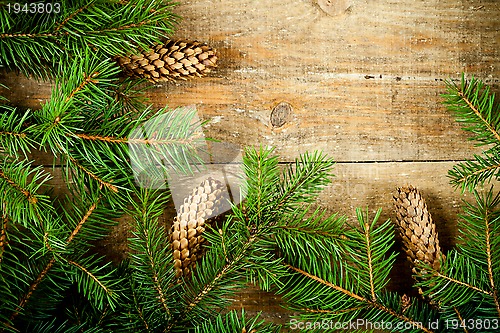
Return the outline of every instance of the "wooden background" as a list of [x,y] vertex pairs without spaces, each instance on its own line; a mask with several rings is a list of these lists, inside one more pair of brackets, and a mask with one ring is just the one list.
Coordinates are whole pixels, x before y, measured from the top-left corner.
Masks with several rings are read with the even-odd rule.
[[[302,152],[321,149],[337,161],[335,182],[320,196],[319,204],[334,212],[341,212],[353,220],[355,207],[369,207],[370,212],[383,207],[382,219],[393,218],[392,196],[397,186],[412,184],[423,192],[436,222],[444,248],[452,246],[462,199],[470,200],[470,194],[462,195],[448,184],[447,172],[456,162],[469,158],[480,150],[467,141],[467,136],[441,103],[446,79],[459,79],[462,71],[482,79],[498,92],[500,75],[499,54],[500,2],[496,0],[427,0],[182,0],[175,12],[184,18],[174,37],[193,39],[209,43],[219,51],[219,67],[207,78],[185,82],[158,85],[148,93],[154,105],[174,107],[195,104],[202,118],[211,122],[206,128],[206,136],[243,146],[264,144],[276,147],[283,163],[291,161]],[[38,82],[2,73],[1,82],[12,88],[1,92],[15,104],[36,108],[50,96],[50,83]],[[268,320],[287,323],[289,313],[279,307],[280,298],[250,289],[235,296],[235,307],[243,306],[251,312],[262,310]],[[401,255],[390,287],[404,291],[409,287],[408,270]],[[292,109],[282,126],[272,126],[270,116],[273,108],[281,102],[289,103]],[[126,230],[116,229],[107,245],[107,251],[116,252],[127,236]]]

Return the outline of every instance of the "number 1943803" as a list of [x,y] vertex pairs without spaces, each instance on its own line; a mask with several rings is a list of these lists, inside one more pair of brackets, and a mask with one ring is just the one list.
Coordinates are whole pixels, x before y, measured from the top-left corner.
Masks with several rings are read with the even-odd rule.
[[25,4],[14,2],[10,2],[6,4],[8,13],[13,13],[17,14],[21,13],[30,14],[49,14],[54,13],[56,14],[61,12],[61,3],[57,2],[53,3],[49,2],[45,3],[41,2],[35,3],[23,3]]

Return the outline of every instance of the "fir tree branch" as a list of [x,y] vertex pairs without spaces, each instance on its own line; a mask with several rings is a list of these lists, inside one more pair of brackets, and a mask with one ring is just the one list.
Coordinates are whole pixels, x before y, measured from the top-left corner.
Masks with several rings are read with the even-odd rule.
[[493,126],[493,125],[488,122],[482,115],[481,111],[473,103],[465,93],[464,91],[457,91],[458,95],[467,105],[474,113],[487,129],[489,131],[490,131],[497,141],[500,143],[500,134]]
[[137,298],[137,294],[136,292],[132,292],[135,306],[135,308],[138,314],[142,324],[143,324],[145,329],[149,331],[149,324],[144,315],[143,310],[139,304],[140,304],[139,300]]
[[[18,316],[32,296],[35,291],[56,263],[56,258],[54,255],[48,262],[38,275],[37,277],[30,285],[27,292],[20,298],[18,304],[16,308],[9,318],[9,322],[11,322]],[[81,229],[83,225],[88,219],[92,213],[95,211],[97,203],[91,205],[88,211],[82,218],[80,222],[72,232],[66,241],[66,245],[70,244]]]
[[472,77],[469,81],[465,79],[465,75],[462,75],[460,86],[450,81],[447,81],[448,93],[443,96],[449,109],[454,112],[457,121],[462,123],[471,124],[463,129],[474,134],[473,139],[479,142],[479,145],[493,144],[496,146],[500,144],[500,106],[494,102],[494,94],[490,94],[490,88],[485,86],[483,82]]
[[[286,273],[280,261],[272,260],[266,253],[261,251],[263,247],[261,241],[264,234],[269,233],[269,228],[263,225],[247,230],[246,221],[227,219],[222,227],[223,238],[218,230],[211,229],[206,235],[210,248],[200,264],[191,276],[192,282],[185,286],[182,297],[184,305],[176,314],[173,320],[167,328],[167,331],[179,326],[180,323],[189,323],[189,325],[199,325],[201,318],[214,315],[214,308],[219,308],[228,300],[224,298],[228,291],[239,286],[243,286],[245,274],[249,280],[255,281],[257,275],[259,281],[263,281],[264,289],[269,289],[269,281],[274,280]],[[242,212],[234,207],[240,217]],[[225,246],[220,245],[223,239]]]
[[[457,315],[458,319],[459,319],[460,323],[464,323],[464,319],[459,310],[457,307],[453,307],[453,309]],[[464,331],[464,333],[469,333],[469,332],[466,325],[461,325]]]
[[57,33],[60,29],[76,16],[87,9],[95,4],[95,2],[89,2],[88,4],[81,7],[76,10],[65,18],[61,23],[57,25],[53,31]]
[[75,237],[80,231],[83,226],[88,220],[97,207],[97,203],[98,203],[100,199],[99,199],[91,205],[88,210],[85,214],[81,219],[69,236],[66,241],[67,244],[71,243]]
[[110,182],[105,181],[94,173],[89,170],[85,167],[79,162],[75,159],[72,156],[68,155],[69,160],[79,169],[81,170],[91,178],[98,182],[101,188],[103,187],[107,188],[112,191],[112,192],[117,193],[119,192],[118,187],[114,185]]
[[52,176],[44,172],[41,165],[31,169],[31,162],[26,160],[18,161],[7,158],[0,162],[0,202],[6,203],[7,207],[7,214],[14,223],[19,223],[25,226],[30,226],[34,222],[42,223],[40,212],[46,210],[51,210],[51,206],[48,203],[48,196],[37,192],[41,189]]
[[453,283],[457,285],[463,286],[469,289],[489,296],[493,296],[493,293],[490,291],[482,289],[470,284],[456,279],[447,275],[445,275],[438,271],[434,270],[433,269],[432,274],[433,275],[443,279],[449,282]]
[[36,204],[38,200],[35,194],[24,188],[6,175],[1,169],[0,171],[0,178],[3,178],[7,184],[8,184],[17,191],[23,195],[24,195],[30,204],[34,205]]
[[499,151],[492,150],[489,152],[485,152],[482,156],[478,155],[474,155],[474,160],[463,162],[456,165],[448,171],[448,174],[451,179],[451,183],[456,187],[461,186],[463,192],[467,189],[472,192],[476,186],[482,184],[492,179],[493,177],[498,178],[500,171],[500,158]]
[[486,215],[484,219],[485,226],[484,227],[485,232],[486,248],[486,252],[488,273],[490,286],[492,295],[499,317],[500,317],[500,303],[498,297],[498,292],[495,285],[493,267],[492,258],[491,239],[491,235],[492,231],[490,228],[490,222],[495,219],[490,219],[491,211],[486,211]]
[[2,214],[0,218],[0,224],[1,222],[0,229],[0,264],[1,266],[4,251],[7,244],[7,234],[8,220],[6,212],[6,202],[2,203]]
[[18,316],[25,306],[39,285],[44,279],[48,273],[52,268],[56,262],[55,257],[52,257],[43,270],[39,274],[35,280],[31,283],[26,294],[23,295],[20,299],[16,309],[14,311],[9,318],[9,322],[13,322],[14,319]]
[[[84,77],[79,86],[75,87],[68,95],[65,100],[65,103],[69,102],[77,93],[83,90],[85,86],[91,83],[96,84],[100,81],[94,78],[101,74],[97,71],[96,71],[89,75],[85,74],[87,73],[83,73]],[[57,120],[53,121],[56,122],[56,121]],[[59,120],[60,122],[60,117]]]
[[328,281],[322,279],[303,270],[299,268],[291,266],[292,265],[286,264],[285,265],[285,266],[302,275],[310,279],[318,282],[342,293],[350,297],[362,302],[367,303],[371,303],[372,301],[356,294],[346,289],[336,285]]
[[138,315],[139,322],[145,327],[155,327],[159,332],[172,318],[171,307],[178,304],[173,295],[176,287],[172,282],[175,276],[171,265],[172,257],[169,247],[165,244],[167,237],[163,228],[158,225],[158,217],[163,213],[163,204],[168,198],[168,193],[142,188],[133,188],[137,200],[130,200],[134,209],[128,213],[134,218],[136,225],[133,238],[130,239],[130,247],[133,253],[131,262],[133,283],[134,310]]
[[344,225],[346,218],[337,214],[333,214],[325,217],[326,211],[318,208],[311,213],[309,207],[297,207],[295,212],[284,214],[280,220],[272,227],[271,238],[285,258],[298,258],[302,257],[307,258],[313,257],[324,258],[331,257],[333,261],[339,259],[344,248],[343,243],[346,239]]
[[[26,156],[33,144],[32,138],[28,134],[31,128],[25,125],[31,116],[31,112],[28,110],[20,117],[17,109],[6,105],[0,105],[0,151],[4,150],[8,155],[17,157],[20,150],[25,156]],[[0,102],[7,100],[0,96]]]
[[[238,265],[247,254],[249,250],[257,238],[254,233],[244,244],[240,251],[235,257],[225,264],[219,272],[212,280],[209,284],[205,285],[201,290],[189,303],[182,313],[187,316],[205,297],[207,295],[216,287],[220,280],[221,280]],[[172,328],[173,326],[169,327]]]
[[366,242],[366,250],[368,266],[368,270],[370,285],[370,291],[372,298],[372,302],[376,302],[377,298],[375,293],[374,278],[373,266],[372,259],[371,235],[370,231],[371,231],[370,225],[366,220],[364,223],[364,234]]
[[335,163],[333,159],[329,159],[320,152],[316,151],[315,152],[302,154],[295,162],[294,166],[288,166],[283,173],[283,179],[280,190],[280,196],[276,201],[274,209],[279,210],[283,209],[287,210],[292,209],[296,206],[304,203],[311,202],[315,199],[317,195],[324,187],[330,183],[333,176],[331,171]]
[[[170,317],[170,310],[168,304],[167,305],[166,293],[163,289],[156,266],[157,265],[155,256],[154,255],[155,250],[151,248],[151,247],[148,241],[146,244],[146,252],[150,267],[151,267],[153,286],[155,290],[158,295],[158,298],[165,313]],[[148,229],[144,229],[145,234],[143,235],[144,239],[148,239],[150,237],[147,233]]]
[[420,329],[427,333],[433,333],[434,331],[422,326],[421,323],[414,320],[389,308],[375,300],[368,299],[330,282],[320,278],[305,271],[299,268],[292,266],[288,264],[285,264],[288,268],[306,277],[330,288],[340,292],[345,295],[349,297],[357,300],[365,304],[370,307],[386,313],[395,318],[411,325],[416,329]]
[[70,260],[66,260],[68,263],[76,267],[82,271],[93,280],[104,290],[106,294],[111,294],[111,292],[97,277],[84,267],[74,261]]
[[[425,289],[425,294],[430,296],[434,300],[451,306],[462,307],[474,302],[484,302],[490,305],[486,308],[480,307],[476,311],[485,311],[484,315],[491,316],[493,311],[500,316],[497,292],[500,221],[500,212],[498,208],[500,204],[500,194],[493,195],[493,188],[481,195],[474,190],[475,204],[465,202],[464,213],[458,223],[459,231],[459,241],[456,249],[450,251],[440,270],[428,266],[422,269],[429,272],[422,276],[423,280],[417,285]],[[468,311],[468,316],[482,314],[472,314]]]
[[77,57],[72,52],[82,48],[89,47],[107,57],[111,57],[133,52],[137,48],[146,48],[170,33],[177,17],[170,11],[174,3],[152,0],[141,0],[119,4],[111,1],[95,1],[89,0],[65,2],[60,13],[52,13],[39,25],[40,15],[14,15],[4,10],[0,13],[6,15],[5,25],[0,30],[0,51],[3,56],[0,62],[4,67],[21,70],[24,74],[47,78],[53,77],[56,73],[52,70],[60,63],[66,64]]
[[381,291],[388,281],[388,276],[395,258],[395,253],[387,254],[393,243],[393,227],[389,220],[388,220],[376,228],[376,224],[381,214],[381,209],[377,210],[375,217],[369,223],[367,210],[365,216],[359,207],[356,212],[359,225],[346,232],[346,245],[345,252],[349,254],[345,258],[347,263],[346,268],[356,275],[358,282],[364,289],[368,291],[374,301],[377,299],[376,294]]

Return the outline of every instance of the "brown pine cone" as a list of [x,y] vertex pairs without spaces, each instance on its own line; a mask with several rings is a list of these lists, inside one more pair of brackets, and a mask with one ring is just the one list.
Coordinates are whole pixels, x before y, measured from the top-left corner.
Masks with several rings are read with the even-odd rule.
[[394,196],[396,213],[396,221],[402,238],[405,251],[408,259],[413,265],[412,271],[417,275],[423,273],[417,270],[416,266],[418,262],[423,262],[429,265],[436,270],[440,270],[440,260],[445,259],[441,251],[436,227],[428,210],[424,199],[418,190],[410,185],[409,187],[404,187],[398,188],[398,194]]
[[157,44],[150,50],[145,50],[137,55],[133,55],[126,57],[114,57],[115,61],[122,67],[124,74],[128,76],[148,79],[154,82],[179,79],[184,80],[188,78],[204,76],[217,66],[217,61],[216,50],[205,44],[200,43],[196,41],[176,40],[168,40],[163,44]]
[[171,244],[173,250],[174,266],[176,273],[176,277],[187,276],[195,266],[198,259],[203,255],[203,251],[202,247],[205,240],[202,235],[205,229],[205,225],[207,217],[217,215],[218,211],[221,206],[221,201],[223,197],[223,185],[220,181],[208,178],[192,191],[188,197],[184,199],[184,202],[179,209],[172,226],[170,238]]

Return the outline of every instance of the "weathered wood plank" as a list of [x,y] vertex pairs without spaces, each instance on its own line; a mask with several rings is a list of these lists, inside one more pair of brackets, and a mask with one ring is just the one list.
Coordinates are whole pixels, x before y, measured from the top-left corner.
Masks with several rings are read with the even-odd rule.
[[[449,248],[455,243],[457,215],[461,212],[462,200],[472,201],[473,197],[470,193],[466,192],[462,195],[459,190],[454,190],[447,177],[447,171],[455,164],[451,162],[408,162],[404,163],[391,162],[387,163],[337,163],[334,170],[335,177],[332,182],[319,196],[317,202],[318,206],[327,209],[328,213],[340,213],[348,218],[349,223],[356,223],[355,209],[359,207],[369,211],[371,217],[378,208],[382,208],[381,221],[395,218],[392,195],[396,192],[397,187],[411,184],[419,189],[426,199],[430,211],[434,218],[445,249]],[[50,182],[55,188],[53,195],[60,195],[65,193],[65,186],[60,167],[53,169],[45,168],[55,176]],[[175,209],[172,203],[167,204],[163,223],[167,228],[175,213]],[[125,223],[117,228],[125,227]]]
[[[333,155],[340,161],[418,161],[464,159],[473,147],[464,141],[466,137],[442,105],[440,95],[445,89],[443,79],[458,77],[461,71],[483,78],[497,90],[500,71],[498,56],[500,4],[492,0],[477,4],[473,1],[443,1],[417,2],[410,0],[388,1],[344,1],[347,9],[339,15],[329,15],[314,1],[275,0],[263,2],[248,0],[218,1],[183,1],[176,10],[184,19],[176,36],[207,41],[220,50],[220,65],[211,78],[158,86],[147,93],[157,107],[196,104],[203,118],[214,120],[207,132],[207,136],[244,145],[269,144],[277,147],[279,153],[289,159],[306,150],[321,149]],[[0,79],[16,91],[6,94],[13,102],[35,107],[48,96],[50,86],[41,84],[3,75]],[[271,127],[269,119],[272,108],[280,101],[290,102],[294,110],[288,123],[278,128]]]
[[[499,4],[494,1],[482,2],[480,6],[471,1],[462,2],[448,1],[415,2],[407,0],[393,1],[345,1],[347,11],[340,15],[329,16],[313,1],[215,1],[184,1],[177,11],[187,18],[176,35],[210,41],[221,50],[221,62],[217,77],[210,80],[163,87],[165,95],[152,92],[156,102],[169,105],[197,104],[205,116],[219,121],[212,128],[215,137],[243,144],[273,144],[287,158],[314,147],[328,151],[342,161],[370,161],[460,159],[469,148],[461,142],[464,137],[440,103],[440,95],[444,90],[443,79],[456,78],[461,70],[479,76],[494,84],[498,83]],[[288,101],[294,108],[293,119],[286,128],[274,129],[269,126],[269,111],[280,101]]]

